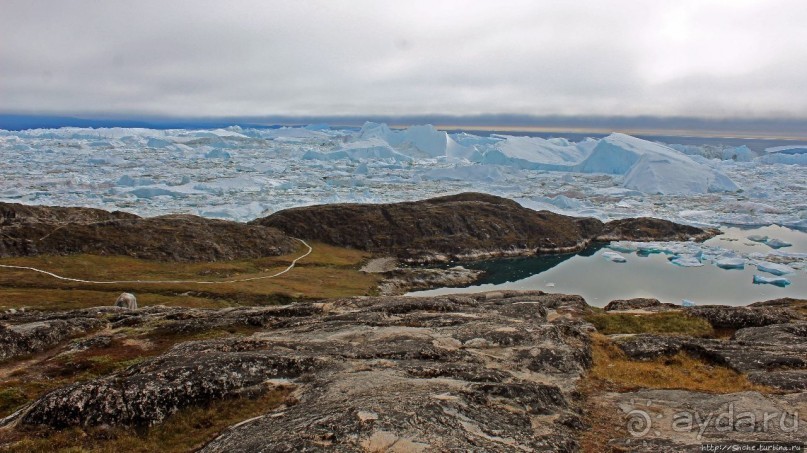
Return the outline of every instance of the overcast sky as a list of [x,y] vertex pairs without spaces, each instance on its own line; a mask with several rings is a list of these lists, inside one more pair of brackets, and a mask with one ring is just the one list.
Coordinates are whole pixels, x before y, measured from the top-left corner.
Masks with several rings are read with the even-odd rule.
[[713,117],[807,117],[807,5],[804,0],[468,1],[334,1],[284,1],[2,0],[0,7],[0,111],[8,113],[89,114],[150,114],[184,116],[486,114],[508,113],[538,115],[643,115]]

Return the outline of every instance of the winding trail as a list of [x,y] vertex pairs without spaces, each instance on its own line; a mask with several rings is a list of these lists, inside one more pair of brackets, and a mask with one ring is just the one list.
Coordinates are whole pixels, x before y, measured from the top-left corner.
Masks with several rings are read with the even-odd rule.
[[43,274],[60,280],[73,282],[104,285],[105,284],[229,284],[259,280],[274,278],[284,274],[292,270],[298,261],[308,256],[313,252],[313,248],[303,240],[298,238],[294,238],[303,244],[309,250],[292,261],[290,265],[283,270],[272,275],[231,280],[215,281],[181,280],[128,280],[106,281],[98,281],[81,279],[62,276],[45,270],[32,267],[23,266],[5,265],[0,264],[0,268],[23,270],[27,270]]

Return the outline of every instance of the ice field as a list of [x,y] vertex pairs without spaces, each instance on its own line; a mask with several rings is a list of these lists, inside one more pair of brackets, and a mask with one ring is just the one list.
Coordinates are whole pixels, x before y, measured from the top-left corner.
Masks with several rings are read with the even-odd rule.
[[631,216],[653,216],[695,225],[778,225],[807,229],[807,144],[753,151],[745,147],[663,145],[620,134],[574,142],[561,138],[550,139],[496,135],[447,134],[428,125],[395,131],[383,124],[368,123],[359,130],[330,129],[325,126],[272,129],[242,129],[238,127],[214,130],[85,129],[71,128],[0,132],[0,201],[119,209],[147,216],[179,212],[245,221],[289,207],[322,203],[403,201],[469,190],[480,191],[515,199],[527,207],[607,219]]

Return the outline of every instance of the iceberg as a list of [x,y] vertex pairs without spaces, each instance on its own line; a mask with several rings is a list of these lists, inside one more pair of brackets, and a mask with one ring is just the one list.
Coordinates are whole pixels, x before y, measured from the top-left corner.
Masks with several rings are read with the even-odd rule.
[[619,263],[624,263],[627,261],[625,257],[620,254],[616,252],[615,252],[605,251],[607,252],[603,252],[602,256],[606,259],[612,262]]
[[750,235],[746,238],[750,240],[750,241],[763,243],[767,241],[769,239],[768,236],[758,235]]
[[431,125],[422,125],[412,126],[403,131],[392,131],[387,124],[367,122],[362,126],[357,137],[357,141],[372,140],[380,140],[400,153],[414,158],[423,157],[444,157],[450,154],[456,156],[463,156],[472,152],[453,140],[446,132],[437,130]]
[[765,244],[772,248],[776,249],[793,246],[792,245],[792,244],[783,240],[778,239],[774,238],[772,238],[765,241]]
[[740,188],[727,176],[704,165],[698,163],[688,156],[667,146],[619,133],[614,133],[600,140],[586,160],[576,167],[578,171],[589,173],[599,173],[625,175],[623,187],[653,194],[693,194],[715,192],[735,191]]
[[676,256],[670,260],[671,263],[682,267],[699,267],[703,266],[703,264],[698,257],[691,255],[680,255]]
[[807,145],[789,145],[785,146],[767,148],[765,154],[756,160],[769,164],[802,165],[807,165]]
[[692,307],[696,306],[696,303],[690,300],[684,299],[682,301],[682,307]]
[[775,263],[764,261],[758,261],[754,263],[759,271],[769,273],[774,275],[779,276],[790,274],[796,272],[793,268],[784,264]]
[[592,146],[590,140],[576,145],[565,140],[559,141],[555,139],[545,139],[537,137],[494,135],[494,137],[504,139],[494,145],[484,153],[483,163],[506,165],[522,169],[543,170],[572,171],[574,165],[578,164],[590,154]]
[[789,280],[783,277],[766,277],[754,274],[753,279],[753,284],[768,284],[777,286],[781,287],[785,287],[791,284]]
[[724,269],[744,269],[745,265],[745,259],[738,257],[723,257],[715,260],[714,262],[717,267]]

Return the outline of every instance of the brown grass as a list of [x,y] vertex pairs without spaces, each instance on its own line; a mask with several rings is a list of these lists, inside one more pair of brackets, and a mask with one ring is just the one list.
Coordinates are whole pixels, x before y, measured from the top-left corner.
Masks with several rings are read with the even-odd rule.
[[[313,252],[301,261],[290,272],[275,278],[236,283],[204,284],[189,283],[175,284],[112,284],[106,285],[66,282],[40,274],[22,270],[0,269],[0,310],[23,307],[48,310],[79,308],[113,304],[120,291],[135,292],[140,306],[159,305],[219,308],[234,305],[260,305],[297,298],[325,298],[371,294],[378,284],[378,276],[359,272],[360,264],[370,256],[360,251],[313,243]],[[142,260],[128,257],[85,255],[26,257],[0,260],[0,264],[36,267],[65,276],[90,280],[166,280],[217,281],[239,279],[271,275],[285,268],[291,261],[302,253],[302,249],[286,256],[224,262],[202,263],[173,263]]]
[[623,415],[618,408],[604,401],[600,396],[606,392],[626,392],[641,389],[675,389],[716,393],[731,393],[743,391],[755,391],[770,393],[776,390],[750,383],[745,376],[724,366],[714,365],[683,353],[650,361],[632,361],[607,337],[601,334],[594,334],[592,347],[593,365],[578,387],[584,399],[584,421],[587,427],[581,434],[579,440],[583,452],[601,452],[622,451],[607,444],[611,439],[627,437]]
[[659,389],[676,389],[718,393],[729,393],[747,391],[771,392],[769,388],[750,383],[745,376],[724,366],[711,364],[682,352],[670,357],[663,357],[650,361],[632,361],[614,344],[605,336],[594,334],[592,351],[594,362],[588,377],[601,383],[601,387],[613,391],[624,392],[642,388]]
[[289,389],[276,389],[254,398],[244,397],[217,401],[205,407],[186,408],[173,415],[160,424],[150,428],[137,429],[118,427],[74,428],[55,431],[42,428],[24,428],[0,433],[0,448],[12,452],[81,451],[112,453],[125,452],[156,452],[168,453],[194,451],[215,438],[222,430],[238,422],[269,412],[285,402],[289,394]]

